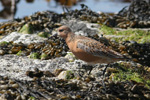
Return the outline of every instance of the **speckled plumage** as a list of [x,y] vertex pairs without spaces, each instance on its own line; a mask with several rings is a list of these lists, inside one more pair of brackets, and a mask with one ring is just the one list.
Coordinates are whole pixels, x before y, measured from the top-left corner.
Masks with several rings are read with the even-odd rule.
[[78,58],[89,63],[111,63],[116,61],[123,60],[125,59],[121,54],[111,49],[102,43],[99,42],[90,38],[82,36],[76,35],[72,32],[70,28],[66,26],[62,26],[58,28],[59,36],[64,38],[69,48],[74,55]]

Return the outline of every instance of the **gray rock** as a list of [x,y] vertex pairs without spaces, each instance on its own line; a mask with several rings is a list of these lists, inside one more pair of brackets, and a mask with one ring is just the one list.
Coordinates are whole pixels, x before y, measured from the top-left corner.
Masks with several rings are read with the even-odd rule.
[[[49,60],[30,59],[28,57],[13,55],[3,55],[5,56],[0,56],[1,60],[0,58],[0,75],[4,76],[8,76],[8,77],[17,79],[22,80],[28,80],[32,79],[27,76],[26,75],[26,71],[34,71],[35,68],[37,68],[42,71],[46,71],[55,72],[53,71],[60,68],[64,69],[69,70],[71,70],[76,73],[79,73],[79,70],[84,72],[85,74],[87,71],[87,70],[83,68],[82,67],[83,64],[87,64],[85,62],[80,60],[76,60],[73,62],[68,62],[70,61],[66,58],[65,57],[61,57]],[[98,67],[94,67],[93,72],[92,70],[92,74],[97,74],[98,72],[96,71]]]
[[5,76],[6,76],[17,79],[29,80],[32,78],[30,78],[25,75],[26,71],[31,70],[32,70],[33,72],[34,68],[38,68],[38,69],[43,71],[48,70],[52,72],[56,69],[60,67],[65,63],[66,63],[69,61],[65,58],[58,58],[50,60],[42,60],[34,59],[30,59],[27,57],[18,56],[14,55],[3,55],[5,56],[0,56],[1,59],[0,60],[1,64],[0,62],[0,75]]
[[22,34],[15,32],[13,32],[9,34],[1,39],[0,38],[0,42],[6,41],[7,42],[13,41],[14,43],[18,43],[22,42],[24,44],[37,43],[42,42],[46,40],[47,40],[47,38],[43,38],[38,36],[39,35],[33,34]]

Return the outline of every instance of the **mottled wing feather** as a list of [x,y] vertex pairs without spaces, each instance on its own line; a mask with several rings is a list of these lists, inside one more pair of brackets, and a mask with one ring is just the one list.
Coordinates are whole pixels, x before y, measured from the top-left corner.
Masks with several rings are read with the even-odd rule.
[[91,54],[95,56],[103,57],[118,58],[122,58],[124,57],[120,54],[108,48],[108,47],[101,43],[97,41],[89,39],[79,39],[77,43],[77,48],[79,48],[85,51],[86,52]]

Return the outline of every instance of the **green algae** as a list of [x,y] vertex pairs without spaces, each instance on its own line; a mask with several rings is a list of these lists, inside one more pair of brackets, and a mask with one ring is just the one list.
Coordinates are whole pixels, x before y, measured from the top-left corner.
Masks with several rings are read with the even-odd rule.
[[39,31],[38,36],[46,38],[50,36],[51,35],[47,32],[40,32]]
[[15,55],[20,56],[22,55],[22,51],[21,50]]
[[66,79],[73,79],[74,77],[74,73],[70,70],[68,70],[66,74],[65,80]]
[[129,41],[135,41],[139,43],[145,43],[150,42],[150,31],[143,30],[137,29],[129,29],[118,31],[115,29],[108,27],[104,25],[102,25],[101,30],[104,34],[104,35],[108,35],[109,36],[110,34],[111,38],[109,39],[116,41],[116,42]]
[[37,100],[35,97],[31,96],[30,96],[28,100]]
[[39,54],[35,52],[36,53],[31,53],[29,56],[30,58],[35,59],[39,59],[40,57],[40,55]]
[[144,67],[145,66],[139,66],[141,67],[137,66],[133,66],[124,64],[119,64],[117,67],[117,71],[118,69],[117,73],[112,73],[110,77],[111,80],[113,77],[113,81],[128,81],[126,80],[130,81],[134,81],[138,83],[144,84],[146,87],[150,88],[150,79],[147,77],[150,77],[150,76],[147,75],[150,75],[145,73],[150,73],[146,71]]
[[2,41],[4,42],[0,42],[0,46],[8,45],[9,43],[10,42]]
[[29,23],[27,24],[25,24],[19,31],[19,33],[28,34],[33,34],[33,26]]
[[48,55],[46,53],[42,53],[40,56],[41,59],[44,60],[48,58]]
[[112,28],[105,25],[102,25],[100,30],[105,34],[109,35],[113,35],[116,34],[116,30]]

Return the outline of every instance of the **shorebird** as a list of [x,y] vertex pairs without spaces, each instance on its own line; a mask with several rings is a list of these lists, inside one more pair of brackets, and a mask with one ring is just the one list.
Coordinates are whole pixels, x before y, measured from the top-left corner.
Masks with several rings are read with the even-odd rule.
[[[68,46],[71,52],[78,58],[88,63],[89,64],[95,64],[99,63],[100,64],[104,63],[108,64],[118,61],[125,60],[126,58],[124,56],[117,52],[111,49],[107,46],[100,42],[90,38],[83,36],[77,35],[74,33],[72,31],[69,27],[65,26],[62,26],[57,29],[58,33],[58,36],[62,37],[66,42],[66,43]],[[107,66],[106,66],[103,72],[103,77],[106,71],[107,67]]]

